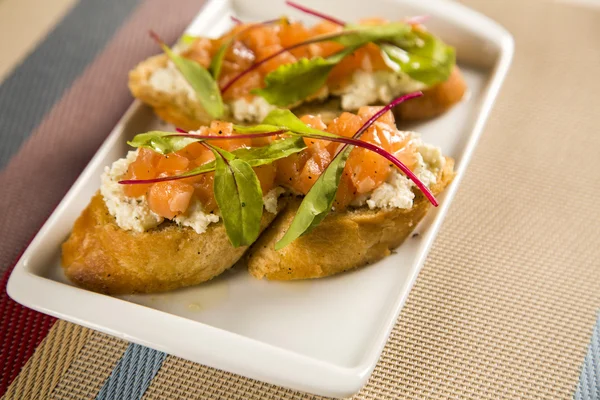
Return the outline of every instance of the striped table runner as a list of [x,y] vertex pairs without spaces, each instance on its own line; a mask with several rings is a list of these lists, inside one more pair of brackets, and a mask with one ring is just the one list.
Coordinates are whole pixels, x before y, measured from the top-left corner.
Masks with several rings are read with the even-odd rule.
[[[355,399],[411,398],[534,399],[600,399],[600,321],[595,320],[600,304],[600,173],[596,163],[600,150],[600,100],[600,90],[599,11],[538,0],[518,1],[464,0],[466,4],[492,16],[516,36],[516,53],[513,68],[449,215],[370,380]],[[173,42],[200,9],[203,1],[131,0],[79,0],[26,60],[4,78],[0,91],[0,191],[0,272],[4,272],[0,297],[0,395],[7,399],[309,399],[317,398],[196,364],[42,315],[15,304],[6,295],[5,286],[12,265],[132,101],[126,86],[128,69],[157,50],[146,34],[151,27]]]

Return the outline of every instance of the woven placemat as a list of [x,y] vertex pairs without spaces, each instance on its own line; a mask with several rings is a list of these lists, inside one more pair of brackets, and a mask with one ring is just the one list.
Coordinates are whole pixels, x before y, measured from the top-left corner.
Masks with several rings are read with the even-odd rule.
[[[0,317],[0,396],[4,393],[54,323],[54,319],[25,308],[9,299],[5,290],[8,275],[18,256],[24,249],[132,102],[127,86],[127,73],[141,60],[158,52],[158,46],[148,37],[148,29],[153,28],[167,41],[174,42],[203,5],[203,0],[178,0],[176,8],[170,0],[79,0],[62,21],[13,73],[2,82],[0,90],[0,222]],[[10,40],[10,35],[4,35],[4,40]],[[11,3],[1,2],[3,8]]]
[[[600,54],[597,41],[600,36],[600,12],[561,4],[541,2],[466,0],[466,4],[491,16],[513,33],[517,45],[513,66],[478,148],[435,244],[368,384],[355,399],[464,399],[562,399],[572,398],[600,303],[600,208],[596,202],[600,194],[600,174],[596,163],[600,150],[600,100],[600,81],[594,72],[600,70]],[[54,327],[7,392],[6,398],[91,398],[97,394],[128,346],[124,341],[60,321]],[[145,392],[145,399],[311,399],[316,397],[270,385],[168,356]]]

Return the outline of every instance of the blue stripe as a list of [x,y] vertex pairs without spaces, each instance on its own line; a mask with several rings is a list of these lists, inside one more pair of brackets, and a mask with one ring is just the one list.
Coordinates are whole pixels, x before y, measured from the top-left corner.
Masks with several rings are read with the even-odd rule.
[[45,39],[4,81],[0,87],[0,108],[2,116],[0,120],[0,137],[2,141],[0,148],[0,169],[4,166],[59,99],[72,83],[96,57],[113,36],[116,31],[129,16],[140,0],[81,0],[74,7]]
[[592,336],[591,342],[588,349],[588,352],[585,358],[581,373],[580,378],[574,397],[575,400],[600,400],[600,315],[599,313]]
[[130,344],[123,356],[119,361],[97,396],[96,400],[111,400],[116,399],[137,400],[141,399],[156,374],[159,370],[167,354],[136,344]]

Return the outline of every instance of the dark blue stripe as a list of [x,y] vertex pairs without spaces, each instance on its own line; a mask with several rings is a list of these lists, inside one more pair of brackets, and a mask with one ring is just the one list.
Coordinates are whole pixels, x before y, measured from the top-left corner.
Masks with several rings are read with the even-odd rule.
[[81,0],[75,6],[37,48],[8,76],[0,87],[0,168],[4,166],[34,129],[39,125],[45,115],[60,98],[64,92],[104,47],[138,4],[139,0]]
[[582,369],[579,381],[574,397],[575,400],[600,400],[600,313],[599,313],[585,360]]
[[115,367],[110,376],[98,394],[95,400],[109,400],[118,399],[137,400],[141,399],[156,374],[159,370],[167,354],[146,347],[131,343]]

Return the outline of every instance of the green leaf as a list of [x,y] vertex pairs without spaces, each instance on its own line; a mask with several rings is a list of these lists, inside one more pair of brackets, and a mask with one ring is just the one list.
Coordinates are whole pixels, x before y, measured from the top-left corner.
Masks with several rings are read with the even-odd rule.
[[187,59],[175,53],[167,46],[162,43],[161,47],[196,93],[196,97],[207,113],[214,118],[220,118],[224,113],[224,107],[219,87],[216,81],[208,71],[195,61]]
[[292,154],[302,151],[307,146],[301,136],[295,136],[293,137],[287,138],[275,141],[266,146],[251,148],[240,148],[233,151],[233,154],[238,158],[247,162],[250,166],[254,167],[272,163],[273,161],[287,157]]
[[328,215],[331,210],[345,165],[353,146],[347,146],[336,156],[325,170],[320,176],[304,198],[290,226],[283,237],[275,244],[275,250],[281,249],[289,244],[301,236],[308,233],[313,229]]
[[315,94],[324,86],[331,71],[342,59],[359,48],[371,42],[379,44],[385,59],[392,68],[402,71],[414,79],[430,85],[446,80],[455,62],[454,49],[427,32],[414,31],[410,25],[400,22],[381,25],[358,25],[348,24],[342,33],[322,35],[324,41],[332,41],[346,46],[343,50],[327,58],[317,57],[310,59],[303,58],[294,63],[281,65],[265,77],[265,87],[252,90],[253,93],[262,97],[271,104],[282,107],[291,106]]
[[[231,159],[238,158],[248,163],[251,167],[255,167],[271,163],[279,159],[285,158],[292,154],[302,151],[306,146],[304,141],[301,136],[293,136],[295,137],[277,140],[266,146],[250,148],[240,148],[235,150],[231,153],[226,153],[224,150],[220,149],[221,152],[226,154]],[[215,170],[215,161],[211,161],[178,176],[193,176],[202,173],[209,172]]]
[[345,34],[330,40],[339,43],[345,46],[362,46],[370,42],[393,41],[401,40],[406,35],[410,33],[412,29],[410,25],[402,22],[395,22],[382,25],[370,25],[348,24],[345,27]]
[[294,63],[281,65],[265,77],[265,87],[252,90],[253,93],[262,97],[271,104],[283,107],[292,105],[317,93],[325,84],[330,72],[343,58],[370,42],[398,39],[410,32],[411,27],[403,23],[389,23],[391,24],[373,26],[365,25],[348,25],[344,32],[337,35],[322,35],[324,40],[336,42],[346,46],[343,50],[326,58],[316,57],[309,59],[303,58]]
[[179,43],[184,45],[188,45],[194,42],[198,37],[187,33],[184,33],[180,38],[178,42]]
[[270,112],[263,120],[261,124],[250,126],[234,125],[234,131],[241,133],[259,133],[264,132],[287,131],[300,134],[315,135],[335,137],[338,136],[327,132],[312,128],[305,124],[295,115],[290,110],[284,109],[275,109]]
[[191,143],[204,141],[202,139],[179,136],[172,136],[174,132],[153,131],[136,135],[131,141],[127,142],[130,146],[137,148],[143,147],[148,148],[163,155],[178,151],[182,149]]
[[214,79],[217,80],[220,74],[224,58],[226,54],[227,50],[232,44],[235,38],[236,37],[232,37],[232,38],[223,44],[221,46],[214,55],[212,59],[210,64],[209,69]]
[[449,77],[455,64],[455,51],[453,47],[447,45],[430,33],[421,31],[412,32],[406,43],[402,47],[392,44],[381,44],[380,47],[387,63],[393,68],[406,74],[415,80],[422,82],[428,86],[434,85],[438,83],[446,81]]
[[213,160],[202,165],[177,176],[178,177],[185,177],[198,175],[204,173],[210,172],[215,170],[215,161]]
[[215,171],[214,188],[215,198],[219,207],[228,237],[234,247],[247,246],[253,243],[257,238],[260,232],[260,224],[263,208],[262,192],[258,178],[252,168],[245,160],[231,158],[219,149],[212,147],[215,157],[216,167]]
[[294,63],[288,64],[283,64],[266,76],[264,80],[265,84],[264,88],[253,89],[251,92],[262,97],[271,104],[283,107],[291,105],[303,100],[318,92],[325,84],[328,76],[332,69],[347,55],[354,51],[355,47],[347,48],[333,55],[326,58],[320,57],[315,57],[311,59],[303,58]]
[[[230,159],[238,158],[246,162],[252,167],[268,164],[303,150],[306,146],[301,136],[295,136],[290,138],[280,139],[275,141],[266,146],[249,148],[239,148],[230,153],[220,149],[220,151]],[[132,141],[128,142],[132,147],[144,147],[149,148],[161,154],[166,154],[183,149],[187,144],[195,142],[201,142],[205,139],[178,137],[167,137],[173,132],[166,132],[155,131],[137,135]],[[211,161],[177,176],[182,177],[192,176],[215,170],[215,161]]]

